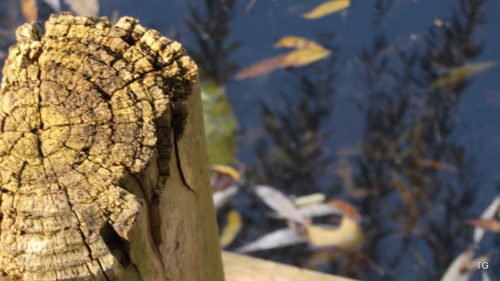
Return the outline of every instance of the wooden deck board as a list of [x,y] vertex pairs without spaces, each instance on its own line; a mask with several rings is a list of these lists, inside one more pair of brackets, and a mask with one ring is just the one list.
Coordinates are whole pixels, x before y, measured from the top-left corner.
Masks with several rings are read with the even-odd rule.
[[278,263],[228,252],[223,252],[223,261],[226,281],[356,281],[356,280],[338,276],[325,274]]

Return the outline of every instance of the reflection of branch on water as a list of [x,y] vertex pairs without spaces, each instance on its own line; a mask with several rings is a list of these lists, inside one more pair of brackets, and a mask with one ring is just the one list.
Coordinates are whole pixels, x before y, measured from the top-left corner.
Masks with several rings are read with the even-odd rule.
[[312,75],[303,76],[300,82],[300,90],[295,96],[287,95],[282,98],[283,108],[278,109],[274,106],[262,105],[262,116],[265,130],[269,135],[269,139],[260,141],[258,148],[258,161],[260,180],[274,186],[278,186],[292,194],[298,194],[311,191],[320,187],[318,180],[324,178],[328,164],[332,162],[331,156],[327,156],[324,143],[327,136],[324,132],[324,126],[331,116],[333,109],[333,100],[335,91],[332,86],[334,77],[333,70],[334,59],[330,59],[329,62],[314,70]]
[[229,61],[229,57],[232,53],[240,44],[237,42],[227,44],[227,39],[229,35],[229,24],[231,12],[235,4],[235,0],[204,0],[205,4],[206,10],[204,15],[192,7],[190,10],[190,17],[187,23],[192,33],[194,34],[197,45],[197,49],[190,52],[200,67],[204,76],[213,80],[219,85],[224,85],[228,78],[236,69],[236,65]]
[[[369,216],[369,245],[366,252],[375,260],[386,260],[390,266],[382,277],[373,272],[368,274],[370,280],[385,280],[399,276],[406,261],[431,253],[438,274],[444,271],[457,252],[467,245],[467,229],[461,228],[459,222],[465,218],[473,199],[474,183],[466,162],[464,147],[456,143],[452,137],[456,127],[455,109],[460,97],[469,82],[465,77],[448,85],[430,90],[428,86],[443,75],[443,71],[466,65],[479,55],[483,45],[476,42],[474,34],[481,21],[480,11],[485,0],[461,0],[460,13],[456,12],[446,24],[430,28],[426,40],[425,51],[401,51],[395,56],[379,56],[390,44],[383,35],[377,35],[371,51],[365,50],[361,57],[365,65],[366,85],[369,95],[366,111],[366,127],[363,139],[363,155],[356,158],[355,186],[371,190],[370,195],[362,200],[363,212]],[[414,273],[423,279],[430,274],[436,274],[431,267],[421,265]],[[389,244],[391,254],[379,249]],[[393,69],[398,65],[403,65],[402,69]],[[413,248],[413,254],[406,249]]]
[[383,19],[385,15],[389,12],[393,5],[395,1],[396,0],[376,0],[374,4],[373,14],[372,21],[374,25],[374,26],[378,26]]

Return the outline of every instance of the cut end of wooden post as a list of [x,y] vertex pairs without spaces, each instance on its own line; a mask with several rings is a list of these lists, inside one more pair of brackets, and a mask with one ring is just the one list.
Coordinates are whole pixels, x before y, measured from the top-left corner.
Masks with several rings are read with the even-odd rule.
[[159,147],[157,139],[157,119],[166,114],[171,114],[176,124],[181,124],[187,113],[180,110],[191,91],[197,76],[197,67],[187,56],[179,43],[161,36],[157,31],[144,28],[133,18],[125,17],[112,26],[106,18],[97,19],[64,14],[51,16],[46,23],[44,35],[36,24],[25,24],[16,31],[18,44],[10,48],[4,69],[0,98],[0,175],[1,195],[0,270],[14,280],[118,280],[114,277],[125,264],[115,254],[102,234],[103,227],[110,226],[125,241],[141,210],[142,200],[123,187],[121,182],[128,175],[141,172],[149,163],[153,155],[169,148],[170,144]]

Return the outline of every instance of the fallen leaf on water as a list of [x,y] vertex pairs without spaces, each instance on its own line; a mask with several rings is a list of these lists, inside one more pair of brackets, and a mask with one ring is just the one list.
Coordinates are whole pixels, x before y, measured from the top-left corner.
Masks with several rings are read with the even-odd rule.
[[255,251],[272,249],[277,248],[293,245],[306,242],[306,239],[298,234],[293,230],[289,228],[283,228],[285,229],[280,229],[266,235],[255,241],[245,245],[242,247],[236,250],[236,252],[243,253]]
[[312,218],[313,217],[317,217],[331,215],[341,215],[342,213],[339,209],[329,204],[317,204],[315,205],[311,205],[299,208],[299,211],[306,217]]
[[470,274],[470,270],[467,270],[471,263],[475,253],[475,251],[473,248],[469,248],[458,256],[451,264],[448,268],[443,276],[439,281],[456,281],[463,277],[463,275]]
[[[500,196],[497,196],[488,206],[483,212],[480,217],[480,219],[484,220],[488,220],[493,219],[493,218],[497,212],[498,211],[500,211]],[[474,229],[473,240],[475,243],[479,243],[482,239],[484,235],[485,230],[481,227],[477,227]]]
[[282,67],[291,67],[291,66],[295,67],[307,65],[315,62],[327,57],[331,53],[327,49],[321,48],[307,48],[305,49],[301,49],[293,51],[286,55],[282,63]]
[[339,210],[342,215],[340,225],[336,226],[318,225],[308,224],[304,226],[306,231],[308,240],[311,245],[318,247],[337,247],[348,250],[360,249],[358,248],[363,245],[365,238],[362,230],[360,226],[361,216],[354,206],[353,206],[347,202],[339,200],[331,200],[327,203],[335,210]]
[[236,74],[235,79],[239,80],[251,78],[263,75],[271,72],[280,68],[295,67],[305,66],[327,57],[330,53],[328,49],[313,41],[303,38],[295,36],[285,36],[279,40],[273,45],[277,47],[295,48],[296,49],[286,54],[279,55],[258,61],[243,69]]
[[339,226],[334,228],[315,225],[305,225],[308,240],[313,246],[320,247],[330,247],[332,246],[347,250],[354,250],[362,246],[365,240],[364,235],[358,223],[357,223],[347,215],[343,215]]
[[476,227],[478,227],[491,232],[500,232],[500,222],[499,220],[489,219],[473,219],[475,220],[470,220],[469,223],[470,224]]
[[471,264],[468,265],[467,269],[470,270],[473,268],[478,268],[477,263],[480,262],[480,263],[484,262],[488,262],[492,259],[494,255],[490,253],[488,253],[481,256],[477,257],[473,259]]
[[344,201],[340,200],[331,200],[327,203],[331,206],[341,211],[342,213],[343,214],[347,216],[356,222],[359,223],[361,222],[361,216],[359,212],[357,211],[355,207],[348,203]]
[[277,56],[258,61],[245,68],[236,74],[235,79],[240,80],[257,77],[271,72],[275,70],[283,67],[283,62],[286,55]]
[[235,185],[232,185],[222,190],[217,190],[219,191],[214,192],[212,196],[215,208],[217,210],[224,206],[229,200],[230,199],[238,193],[239,188]]
[[60,0],[43,0],[47,5],[51,7],[54,11],[59,12],[61,11],[61,5]]
[[211,169],[215,172],[219,173],[224,174],[232,178],[233,180],[238,181],[240,180],[240,177],[239,172],[230,166],[226,165],[215,164],[211,166]]
[[347,8],[349,7],[351,3],[350,0],[331,0],[323,3],[316,7],[302,16],[305,18],[310,19],[315,19],[323,17],[337,12]]
[[320,193],[314,193],[295,198],[294,202],[296,206],[300,208],[303,207],[312,205],[316,205],[324,202],[324,201],[326,197],[324,194]]
[[75,14],[82,16],[88,16],[97,17],[99,13],[99,0],[64,0],[64,1],[70,8]]
[[242,224],[242,220],[240,215],[238,211],[233,209],[228,212],[226,225],[224,228],[220,238],[220,243],[222,248],[224,248],[231,244],[234,240],[241,229]]
[[284,36],[272,45],[276,48],[278,47],[287,48],[304,49],[309,48],[323,48],[321,45],[311,40],[302,37],[296,36]]
[[272,209],[280,216],[289,220],[302,224],[306,224],[306,219],[300,211],[296,207],[291,200],[278,190],[272,187],[268,186],[261,186],[255,186],[255,191],[259,198],[268,206]]
[[36,21],[38,16],[38,12],[37,1],[35,0],[21,0],[21,7],[23,15],[27,22],[32,22]]
[[435,90],[440,87],[449,86],[458,83],[471,76],[476,75],[494,66],[496,63],[491,61],[482,62],[469,64],[455,68],[451,70],[445,75],[437,79],[429,85],[429,90]]
[[[271,208],[276,211],[279,216],[288,220],[288,229],[282,229],[266,235],[258,240],[246,245],[237,251],[244,252],[276,248],[304,242],[308,242],[311,246],[318,247],[338,247],[347,250],[357,250],[364,243],[365,238],[360,226],[361,216],[357,210],[350,204],[344,201],[338,200],[331,200],[326,204],[323,203],[310,205],[299,209],[282,193],[276,189],[268,186],[256,186],[256,194]],[[339,226],[331,225],[315,225],[311,223],[311,217],[316,216],[331,215],[333,214],[342,215]],[[320,199],[323,200],[323,196],[314,195]]]
[[239,172],[235,169],[230,166],[226,165],[219,164],[215,164],[211,166],[211,171],[210,184],[214,190],[221,191],[226,189],[232,186],[240,186],[240,182],[241,178]]

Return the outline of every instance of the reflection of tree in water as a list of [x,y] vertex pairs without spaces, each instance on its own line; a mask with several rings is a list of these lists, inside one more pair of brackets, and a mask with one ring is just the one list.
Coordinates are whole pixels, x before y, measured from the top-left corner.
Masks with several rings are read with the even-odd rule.
[[[361,59],[364,65],[368,100],[360,103],[366,115],[365,129],[362,140],[361,154],[344,163],[354,174],[351,184],[343,177],[346,192],[360,208],[364,216],[367,244],[361,255],[336,254],[319,251],[315,254],[330,257],[331,265],[326,270],[367,280],[434,280],[439,278],[457,255],[472,243],[471,230],[464,222],[472,216],[471,207],[477,187],[470,161],[466,157],[465,148],[455,140],[456,118],[456,107],[469,81],[465,79],[431,86],[433,82],[448,74],[450,70],[469,64],[480,54],[483,45],[475,40],[474,35],[481,21],[481,12],[486,0],[461,0],[459,11],[455,12],[449,21],[437,21],[427,34],[421,49],[387,52],[394,47],[392,42],[388,42],[378,27],[394,1],[376,1],[374,12],[375,30],[372,49],[362,52]],[[321,138],[321,128],[329,115],[333,102],[328,94],[318,95],[317,80],[304,79],[301,94],[294,98],[285,98],[283,111],[270,106],[263,106],[263,122],[269,138],[262,143],[258,152],[261,182],[266,182],[292,194],[313,193],[319,179],[327,176],[325,168],[330,162],[325,156],[325,145]],[[334,93],[330,87],[326,92]]]
[[[317,63],[309,71],[295,70],[291,72],[294,76],[300,76],[299,80],[286,89],[298,88],[296,92],[290,93],[283,93],[277,104],[270,104],[262,103],[262,109],[261,116],[266,133],[265,137],[258,142],[257,149],[257,160],[249,177],[250,182],[256,184],[267,184],[278,188],[289,195],[303,195],[315,192],[331,192],[330,181],[332,177],[328,173],[333,160],[327,146],[331,138],[331,132],[328,132],[327,127],[333,113],[335,92],[333,85],[337,61],[334,57],[324,61]],[[264,252],[256,253],[261,257],[302,267],[306,266],[311,256],[311,249],[304,245],[298,245]],[[281,223],[269,217],[263,210],[262,205],[256,202],[247,206],[258,213],[260,218],[249,221],[252,225],[249,229],[250,234],[256,232],[262,235],[278,228],[282,227]],[[249,236],[244,244],[257,238]]]
[[447,84],[432,90],[429,85],[444,75],[444,71],[465,65],[480,54],[483,45],[474,41],[474,33],[481,22],[480,10],[486,2],[481,0],[460,1],[460,12],[453,15],[450,21],[430,28],[423,52],[413,51],[403,51],[397,54],[398,63],[404,66],[400,69],[391,69],[394,61],[380,54],[388,45],[382,35],[376,35],[373,49],[363,53],[369,98],[366,110],[366,127],[362,141],[362,156],[355,158],[355,186],[365,191],[366,196],[358,201],[367,222],[365,226],[369,242],[366,248],[366,254],[383,268],[382,272],[373,268],[367,271],[365,278],[372,280],[426,280],[435,279],[442,275],[453,259],[471,243],[471,229],[462,224],[470,215],[470,209],[476,189],[471,169],[465,158],[465,148],[455,142],[453,135],[456,125],[455,108],[468,81],[463,81]]
[[190,53],[197,63],[200,69],[201,85],[205,126],[209,156],[209,162],[213,164],[229,164],[235,162],[236,158],[237,142],[236,129],[238,125],[226,89],[226,85],[236,68],[236,64],[231,61],[230,57],[235,49],[239,46],[238,42],[228,42],[230,30],[230,21],[234,8],[235,0],[205,0],[203,11],[191,7],[187,24],[194,38],[195,45],[189,48]]
[[334,60],[329,60],[320,67],[314,69],[312,75],[306,75],[301,78],[297,97],[283,94],[282,101],[283,106],[273,106],[262,104],[262,118],[268,139],[260,141],[257,152],[258,160],[257,165],[260,175],[259,181],[278,187],[290,194],[301,194],[321,191],[320,179],[324,177],[331,160],[327,155],[325,146],[328,135],[325,131],[325,126],[331,117],[333,109],[334,88],[332,86],[334,76],[332,72]]
[[193,7],[190,10],[190,16],[187,23],[191,31],[195,38],[196,46],[196,50],[190,50],[190,53],[196,61],[202,71],[202,75],[213,80],[219,85],[224,85],[235,70],[236,66],[233,62],[229,61],[229,57],[239,45],[239,42],[227,43],[229,32],[229,23],[232,10],[235,4],[235,0],[204,0],[205,11],[202,13]]

